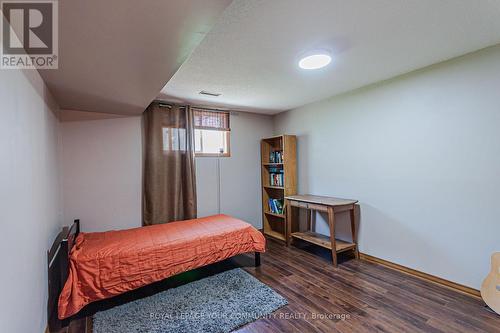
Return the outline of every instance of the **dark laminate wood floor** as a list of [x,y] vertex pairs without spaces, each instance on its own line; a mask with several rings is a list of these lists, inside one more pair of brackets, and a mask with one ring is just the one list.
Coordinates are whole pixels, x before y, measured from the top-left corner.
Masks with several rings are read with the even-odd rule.
[[[247,256],[242,256],[198,270],[187,277],[169,279],[150,288],[143,288],[135,295],[130,295],[121,300],[89,309],[87,315],[96,310],[124,302],[134,297],[141,297],[209,275],[238,266],[244,266],[247,271],[288,299],[289,304],[268,317],[249,324],[236,331],[240,333],[258,332],[500,332],[500,317],[486,309],[482,301],[418,279],[373,263],[341,257],[339,267],[335,269],[331,264],[329,252],[312,246],[299,249],[294,247],[287,248],[271,239],[268,243],[268,251],[262,255],[262,266],[258,268],[251,267],[253,260]],[[85,332],[85,318],[73,322],[69,332]]]

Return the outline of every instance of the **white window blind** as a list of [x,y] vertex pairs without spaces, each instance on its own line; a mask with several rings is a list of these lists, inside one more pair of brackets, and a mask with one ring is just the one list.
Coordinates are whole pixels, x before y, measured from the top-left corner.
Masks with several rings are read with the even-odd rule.
[[225,131],[230,131],[230,121],[229,112],[216,111],[212,111],[203,109],[194,109],[194,124],[195,128],[199,129],[203,129]]

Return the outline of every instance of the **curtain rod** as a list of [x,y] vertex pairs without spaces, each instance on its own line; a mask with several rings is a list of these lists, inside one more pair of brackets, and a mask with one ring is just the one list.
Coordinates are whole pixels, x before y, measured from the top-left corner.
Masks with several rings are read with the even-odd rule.
[[[214,108],[202,107],[192,105],[191,107],[194,109],[206,110],[209,111],[222,112],[231,113],[236,111],[218,109]],[[152,101],[158,103],[159,107],[163,107],[171,109],[176,104],[170,102],[159,100]],[[184,108],[187,106],[184,106],[180,105],[179,108]]]

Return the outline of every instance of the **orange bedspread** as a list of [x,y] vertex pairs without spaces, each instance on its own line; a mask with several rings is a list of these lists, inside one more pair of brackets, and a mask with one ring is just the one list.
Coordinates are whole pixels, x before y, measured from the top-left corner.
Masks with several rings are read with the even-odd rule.
[[249,224],[238,219],[225,215],[216,215],[209,217],[126,230],[90,233],[80,233],[70,253],[69,268],[69,276],[59,297],[58,314],[61,320],[76,313],[86,305],[92,302],[112,297],[186,271],[222,260],[245,252],[265,252],[265,239],[261,233]]

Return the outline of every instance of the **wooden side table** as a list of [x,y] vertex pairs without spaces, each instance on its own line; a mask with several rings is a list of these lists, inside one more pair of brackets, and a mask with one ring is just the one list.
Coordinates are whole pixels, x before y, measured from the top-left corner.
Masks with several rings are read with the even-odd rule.
[[[360,258],[357,243],[357,234],[355,222],[355,205],[358,201],[357,200],[345,199],[331,197],[308,195],[294,195],[285,197],[286,203],[286,243],[288,247],[294,239],[299,239],[331,250],[333,265],[337,267],[337,255],[338,253],[350,250],[354,252],[356,258]],[[304,232],[298,230],[298,221],[294,220],[294,216],[297,216],[297,209],[306,209],[312,212],[317,211],[328,213],[328,221],[330,232],[330,237],[315,232],[308,216],[308,230]],[[351,227],[352,242],[341,241],[335,238],[335,214],[349,210]]]

